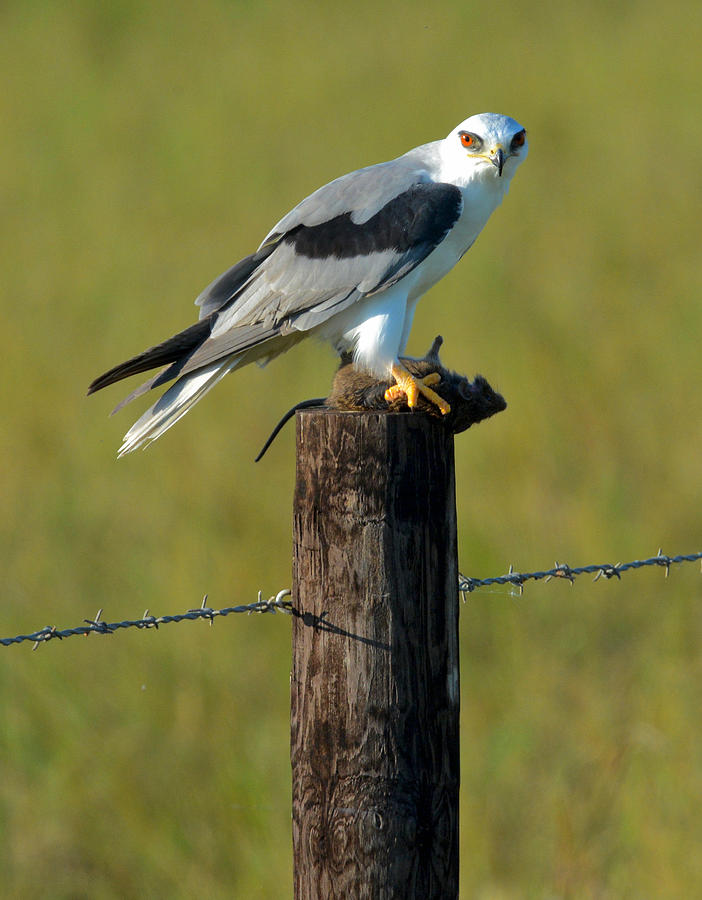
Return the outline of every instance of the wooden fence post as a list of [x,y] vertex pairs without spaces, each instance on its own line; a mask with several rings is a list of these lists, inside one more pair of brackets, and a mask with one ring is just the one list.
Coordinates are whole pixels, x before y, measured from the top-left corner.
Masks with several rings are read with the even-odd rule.
[[297,413],[297,474],[294,507],[294,554],[291,701],[291,753],[293,784],[294,897],[298,900],[341,898],[456,898],[458,893],[459,692],[457,561],[453,437],[440,421],[423,414],[313,410]]

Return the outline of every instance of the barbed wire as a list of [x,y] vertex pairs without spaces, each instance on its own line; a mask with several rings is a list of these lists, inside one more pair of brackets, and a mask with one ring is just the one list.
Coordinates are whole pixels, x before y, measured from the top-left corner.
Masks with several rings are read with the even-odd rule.
[[511,565],[507,575],[478,579],[459,575],[459,590],[465,599],[468,594],[481,587],[511,584],[519,587],[520,595],[523,591],[524,583],[530,580],[542,580],[549,581],[555,578],[565,579],[572,584],[579,575],[594,574],[593,583],[603,577],[607,579],[616,578],[621,579],[621,575],[627,571],[649,566],[665,567],[667,579],[671,565],[702,560],[702,552],[672,556],[665,555],[660,548],[657,555],[647,559],[615,564],[594,564],[578,567],[574,567],[556,562],[553,569],[524,573],[515,573]]
[[[289,615],[294,614],[290,589],[284,589],[265,600],[259,590],[257,602],[219,609],[206,606],[208,595],[204,596],[200,607],[181,614],[158,616],[151,615],[148,608],[141,619],[109,623],[102,621],[103,608],[99,610],[94,619],[84,619],[82,625],[62,630],[50,625],[30,634],[0,639],[0,644],[8,646],[29,641],[34,643],[33,650],[50,640],[61,639],[77,635],[87,636],[91,634],[109,635],[119,630],[128,628],[149,629],[176,622],[206,620],[212,625],[215,618],[237,613],[260,614],[280,612]],[[597,564],[575,567],[556,562],[553,569],[515,574],[511,565],[508,574],[481,579],[459,575],[458,588],[465,601],[469,594],[482,587],[511,584],[518,587],[521,595],[526,581],[564,579],[572,584],[579,575],[594,574],[593,582],[602,579],[620,578],[624,572],[650,566],[664,567],[667,579],[671,566],[687,562],[702,561],[702,552],[672,556],[665,555],[659,548],[657,555],[647,559],[615,564]]]
[[184,621],[208,620],[211,626],[215,618],[235,613],[258,614],[281,612],[292,615],[292,604],[289,598],[291,593],[290,589],[283,589],[274,596],[265,601],[260,590],[258,594],[258,600],[254,603],[219,609],[215,609],[206,605],[208,595],[204,596],[201,606],[181,614],[158,616],[150,615],[148,608],[141,619],[109,623],[100,620],[104,609],[100,609],[93,620],[85,619],[83,625],[59,631],[55,626],[48,626],[31,634],[0,639],[0,644],[6,646],[27,641],[34,641],[34,651],[43,643],[55,639],[61,639],[77,635],[88,635],[94,633],[103,635],[112,634],[117,630],[135,627],[141,629],[157,628],[161,625]]

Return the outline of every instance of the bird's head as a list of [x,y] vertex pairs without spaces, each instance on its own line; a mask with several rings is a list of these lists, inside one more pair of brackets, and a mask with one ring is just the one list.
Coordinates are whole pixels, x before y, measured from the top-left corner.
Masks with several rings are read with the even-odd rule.
[[451,181],[466,183],[475,179],[503,179],[505,189],[519,164],[527,157],[528,147],[525,128],[510,117],[493,113],[481,113],[470,117],[458,125],[443,142],[444,164],[448,174],[452,175]]

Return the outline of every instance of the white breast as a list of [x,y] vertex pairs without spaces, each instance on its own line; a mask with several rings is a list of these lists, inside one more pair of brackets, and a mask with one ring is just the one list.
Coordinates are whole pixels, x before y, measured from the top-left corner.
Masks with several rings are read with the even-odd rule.
[[462,188],[464,207],[461,217],[447,236],[419,267],[419,276],[413,285],[409,294],[409,299],[415,302],[428,290],[450,271],[473,244],[492,213],[502,201],[509,182],[495,177],[489,172],[487,177],[476,179]]
[[464,199],[464,208],[461,216],[445,239],[413,270],[399,282],[379,294],[357,303],[327,321],[317,332],[323,337],[330,340],[339,349],[352,349],[357,363],[363,367],[378,374],[386,372],[391,364],[404,349],[409,333],[416,304],[423,295],[452,269],[474,242],[492,213],[500,203],[507,188],[508,180],[494,177],[489,171],[487,177],[477,178],[461,188]]

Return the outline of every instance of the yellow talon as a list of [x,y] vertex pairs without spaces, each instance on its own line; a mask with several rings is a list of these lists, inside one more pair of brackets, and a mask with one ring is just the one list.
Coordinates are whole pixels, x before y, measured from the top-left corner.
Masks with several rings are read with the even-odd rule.
[[391,372],[397,383],[386,390],[384,399],[389,403],[403,395],[406,397],[408,406],[412,409],[417,405],[418,399],[420,393],[431,403],[437,406],[443,416],[449,413],[451,408],[447,402],[431,389],[430,385],[436,385],[442,380],[438,372],[431,373],[420,379],[414,376],[400,363],[394,363]]

